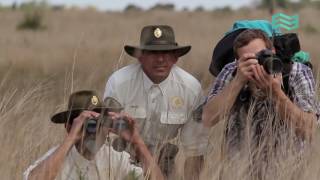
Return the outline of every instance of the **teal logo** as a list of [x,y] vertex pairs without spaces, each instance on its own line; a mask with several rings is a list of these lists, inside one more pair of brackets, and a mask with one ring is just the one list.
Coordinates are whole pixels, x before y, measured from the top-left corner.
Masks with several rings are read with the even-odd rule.
[[299,27],[299,16],[297,15],[289,16],[283,13],[277,13],[272,16],[272,26],[277,29],[281,29],[279,28],[285,29],[289,31],[296,29]]

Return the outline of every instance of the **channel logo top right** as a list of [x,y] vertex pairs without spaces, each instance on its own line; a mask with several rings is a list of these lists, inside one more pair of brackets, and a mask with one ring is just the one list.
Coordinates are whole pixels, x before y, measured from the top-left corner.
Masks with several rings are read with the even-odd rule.
[[273,15],[272,16],[272,26],[275,28],[279,29],[281,28],[289,31],[293,30],[298,29],[299,25],[299,17],[298,15],[294,15],[290,16],[283,13],[277,13]]

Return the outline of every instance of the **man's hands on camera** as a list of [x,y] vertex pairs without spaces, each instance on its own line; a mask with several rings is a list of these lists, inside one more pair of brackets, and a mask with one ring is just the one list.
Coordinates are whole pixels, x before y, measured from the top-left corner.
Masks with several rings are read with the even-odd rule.
[[280,92],[281,92],[281,84],[282,78],[281,74],[277,74],[273,75],[267,73],[263,67],[263,66],[259,64],[255,54],[251,53],[247,53],[242,56],[242,58],[241,56],[237,62],[237,73],[235,77],[238,81],[240,81],[243,85],[249,82],[253,83],[256,87],[257,89],[261,90],[267,95],[274,94]]
[[[253,68],[254,75],[252,76],[254,77],[251,81],[255,84],[257,88],[261,90],[267,95],[277,95],[275,94],[281,92],[282,75],[280,74],[268,74],[263,67],[263,66],[258,64],[255,68]],[[274,97],[276,96],[272,96],[270,97]]]
[[237,60],[237,72],[235,78],[238,81],[244,85],[248,82],[248,81],[253,80],[253,74],[254,76],[253,70],[258,63],[258,61],[259,60],[255,59],[255,54],[251,53],[246,53],[248,54],[245,54]]
[[87,120],[91,118],[96,118],[101,114],[91,111],[83,111],[79,116],[74,119],[69,132],[68,131],[67,139],[73,142],[73,144],[80,140],[85,132],[83,129],[84,124],[86,121]]
[[116,134],[117,134],[124,139],[124,140],[133,144],[138,144],[143,142],[138,129],[136,122],[133,118],[126,114],[121,114],[113,112],[109,112],[109,116],[110,114],[112,121],[113,119],[113,123],[117,123],[115,122],[120,120],[121,118],[127,122],[128,126],[128,128],[120,131],[120,132],[114,129],[110,129],[110,131]]

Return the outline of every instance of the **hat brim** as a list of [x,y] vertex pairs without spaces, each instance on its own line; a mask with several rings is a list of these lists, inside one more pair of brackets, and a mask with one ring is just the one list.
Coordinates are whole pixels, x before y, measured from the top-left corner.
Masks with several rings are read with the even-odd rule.
[[[68,111],[64,111],[56,114],[51,117],[51,121],[54,123],[67,123],[72,124],[73,120],[74,119],[79,116],[82,111],[89,110],[87,109],[73,109],[75,110]],[[93,111],[102,114],[108,114],[108,112],[120,112],[123,108],[104,107],[103,107],[97,107],[89,111]]]
[[232,32],[224,36],[217,44],[214,48],[213,51],[212,60],[209,69],[210,73],[214,76],[217,76],[226,64],[227,64],[234,61],[235,57],[234,56],[233,48],[233,44],[237,36],[246,29],[239,29],[237,30]]
[[175,52],[178,56],[179,57],[180,57],[186,54],[190,51],[191,47],[192,46],[185,46],[167,45],[152,45],[144,46],[140,47],[136,46],[125,45],[124,48],[124,49],[126,52],[128,54],[133,57],[138,58],[140,55],[142,51],[171,51]]

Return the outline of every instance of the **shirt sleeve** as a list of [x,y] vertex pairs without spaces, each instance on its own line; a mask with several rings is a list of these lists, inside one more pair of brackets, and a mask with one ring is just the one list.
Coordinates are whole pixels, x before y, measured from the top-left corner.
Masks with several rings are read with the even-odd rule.
[[214,81],[211,89],[207,98],[206,97],[206,102],[211,98],[215,96],[233,79],[233,72],[235,71],[236,67],[236,62],[232,62],[232,63],[227,64],[221,71],[218,75]]
[[232,74],[236,68],[236,62],[233,62],[226,65],[220,73],[213,84],[212,88],[207,98],[204,98],[202,93],[201,86],[199,89],[196,100],[192,109],[193,115],[191,115],[187,122],[183,127],[180,134],[181,145],[185,155],[190,157],[191,156],[196,156],[203,155],[210,151],[213,147],[209,143],[208,138],[209,140],[209,128],[205,127],[201,121],[202,108],[206,101],[219,93],[225,86],[227,84],[232,80],[233,76]]
[[46,159],[52,154],[53,154],[58,147],[57,145],[56,147],[54,147],[51,149],[41,157],[37,160],[24,171],[23,176],[23,180],[28,180],[29,176],[29,175],[34,168],[35,168],[42,162]]
[[297,63],[296,66],[296,71],[295,71],[293,76],[290,81],[290,86],[293,88],[294,92],[293,102],[301,109],[306,112],[311,112],[316,114],[318,125],[319,123],[320,115],[319,104],[316,98],[315,87],[315,82],[312,71],[309,67],[299,63]]
[[107,97],[113,97],[117,95],[115,94],[116,92],[114,88],[115,88],[115,81],[113,75],[111,75],[106,84],[104,93],[103,98],[104,100]]
[[183,126],[180,132],[180,143],[181,141],[180,147],[182,148],[183,152],[187,157],[203,155],[207,153],[208,151],[208,144],[209,128],[203,126],[203,124],[201,121],[202,105],[203,107],[204,98],[201,87],[200,85],[197,96],[194,103],[187,121]]
[[[119,179],[123,179],[144,179],[142,167],[137,166],[130,162],[130,156],[127,152],[123,151],[124,152],[118,152],[112,149],[113,157],[113,163],[114,168],[117,168],[119,173],[118,176],[119,177],[123,177]],[[119,166],[116,166],[117,165]]]
[[105,90],[104,92],[103,99],[104,101],[107,97],[111,97],[118,101],[122,106],[123,104],[123,96],[120,96],[121,92],[122,93],[121,89],[117,86],[116,76],[115,73],[111,75],[106,84]]

